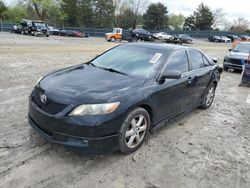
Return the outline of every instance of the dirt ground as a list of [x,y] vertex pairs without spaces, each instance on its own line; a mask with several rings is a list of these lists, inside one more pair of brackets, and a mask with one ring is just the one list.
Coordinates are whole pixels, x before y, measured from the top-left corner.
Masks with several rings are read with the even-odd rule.
[[[129,155],[124,155],[116,153],[94,157],[86,156],[66,150],[61,146],[50,144],[45,141],[32,130],[27,122],[27,116],[28,96],[40,76],[49,71],[85,62],[93,57],[119,43],[109,43],[101,38],[92,38],[84,39],[57,37],[42,38],[17,35],[13,34],[1,33],[0,38],[0,174],[0,187],[6,188],[13,187],[82,187],[136,188],[143,187],[166,187],[170,188],[189,187],[209,188],[207,187],[250,188],[250,115],[250,88],[239,87],[240,79],[240,72],[224,72],[218,87],[215,100],[210,109],[204,110],[198,109],[151,135],[148,142],[136,153]],[[209,43],[204,40],[196,40],[192,46],[203,50],[208,54],[219,58],[220,65],[231,44],[219,44]]]

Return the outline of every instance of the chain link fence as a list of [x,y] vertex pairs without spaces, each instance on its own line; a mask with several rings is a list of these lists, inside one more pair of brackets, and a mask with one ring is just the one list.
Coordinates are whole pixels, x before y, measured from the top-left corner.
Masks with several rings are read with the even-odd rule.
[[[187,34],[194,38],[208,38],[209,36],[216,35],[220,36],[231,35],[235,35],[239,36],[243,35],[247,35],[246,33],[242,33],[225,31],[176,31],[166,30],[164,31],[172,35],[177,34]],[[64,27],[64,29],[69,30],[81,31],[89,34],[90,36],[95,37],[102,37],[106,34],[104,33],[112,32],[113,29],[111,27],[110,29],[106,28],[107,29],[99,28],[90,28],[72,27]],[[0,31],[7,32],[9,32],[11,27],[15,25],[20,25],[17,23],[8,23],[4,22],[3,24],[0,24]],[[162,31],[156,30],[148,30],[149,32],[154,33],[160,32]],[[124,30],[124,32],[127,32],[129,30]]]

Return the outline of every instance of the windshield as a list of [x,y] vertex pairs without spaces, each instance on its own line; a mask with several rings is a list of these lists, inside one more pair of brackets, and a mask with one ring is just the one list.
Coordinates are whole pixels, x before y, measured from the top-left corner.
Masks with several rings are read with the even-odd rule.
[[42,23],[36,22],[38,23],[34,23],[36,27],[41,28],[45,28],[47,26],[43,23]]
[[250,43],[241,43],[232,50],[235,52],[250,53]]
[[159,50],[151,49],[140,47],[122,45],[115,48],[114,48],[93,60],[93,61],[90,62],[95,66],[106,69],[111,69],[128,75],[132,75],[145,77],[149,77],[153,74],[160,63],[159,63],[163,57],[163,51]]

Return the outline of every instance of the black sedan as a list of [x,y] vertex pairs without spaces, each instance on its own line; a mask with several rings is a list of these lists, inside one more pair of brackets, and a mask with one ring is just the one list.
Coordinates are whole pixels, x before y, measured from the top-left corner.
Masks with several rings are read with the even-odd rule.
[[174,34],[174,39],[177,40],[178,40],[183,43],[192,43],[193,42],[193,38],[186,34],[176,34],[175,36]]
[[138,43],[127,43],[116,47],[106,52],[87,63],[67,68],[48,74],[39,80],[30,96],[29,105],[28,117],[30,125],[43,137],[49,141],[67,146],[72,149],[78,149],[89,154],[99,154],[118,150],[124,153],[130,153],[136,151],[143,143],[149,133],[167,124],[176,118],[198,107],[205,108],[209,108],[214,99],[216,88],[220,78],[221,68],[216,65],[210,58],[200,51],[195,49],[176,45],[162,44]]
[[222,38],[219,36],[209,36],[208,40],[211,42],[223,42]]
[[132,32],[132,38],[134,38],[137,42],[137,40],[148,41],[153,41],[154,39],[153,40],[153,35],[149,32],[147,30],[141,29],[134,29]]

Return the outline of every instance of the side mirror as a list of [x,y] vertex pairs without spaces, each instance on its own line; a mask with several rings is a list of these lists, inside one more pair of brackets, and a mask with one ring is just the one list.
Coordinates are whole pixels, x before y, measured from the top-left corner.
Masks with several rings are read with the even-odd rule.
[[218,61],[218,59],[214,57],[211,57],[211,60],[215,63],[219,62]]
[[171,70],[169,71],[165,71],[163,75],[160,77],[159,81],[163,81],[167,79],[180,79],[181,77],[181,72],[176,70]]

